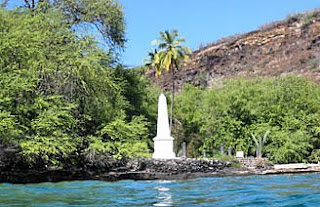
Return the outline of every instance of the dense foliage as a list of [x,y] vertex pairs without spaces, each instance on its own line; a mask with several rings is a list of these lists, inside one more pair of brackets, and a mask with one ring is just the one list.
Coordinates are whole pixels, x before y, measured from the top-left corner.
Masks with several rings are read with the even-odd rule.
[[[155,134],[158,88],[150,85],[143,75],[142,68],[129,70],[118,64],[114,55],[117,51],[113,46],[122,47],[124,42],[124,25],[121,7],[115,0],[95,0],[96,4],[91,4],[87,0],[75,1],[24,1],[27,5],[23,8],[12,10],[0,9],[0,150],[14,149],[17,157],[21,158],[24,164],[31,166],[56,166],[93,164],[110,157],[117,158],[142,156],[148,157],[152,148],[151,139]],[[245,154],[263,156],[276,163],[302,162],[309,161],[320,162],[320,88],[318,84],[302,78],[289,76],[278,78],[270,78],[236,79],[219,82],[212,88],[207,90],[187,85],[176,99],[176,108],[173,118],[173,135],[176,139],[176,150],[179,151],[182,142],[187,142],[189,156],[196,157],[202,156],[203,151],[209,156],[216,156],[224,148],[232,151],[243,150]],[[162,33],[165,41],[156,53],[163,56],[151,56],[150,66],[160,71],[166,69],[173,72],[184,58],[177,58],[187,54],[187,50],[179,47],[182,39],[174,41],[178,34]],[[78,33],[74,26],[81,23],[94,23],[111,47],[103,51],[94,37]],[[174,51],[169,50],[173,46],[178,46]]]
[[[179,142],[185,141],[189,143],[189,151],[194,156],[200,156],[204,149],[207,154],[212,156],[220,151],[220,146],[223,145],[225,150],[231,146],[233,153],[237,150],[243,150],[246,155],[255,155],[257,150],[257,145],[262,147],[258,151],[264,156],[277,163],[301,162],[310,160],[317,161],[320,147],[320,85],[302,78],[288,76],[279,78],[265,79],[260,78],[247,80],[243,79],[228,80],[217,84],[214,88],[204,91],[192,86],[186,86],[183,91],[177,98],[177,119],[181,122],[180,138]],[[265,142],[259,144],[259,140]]]
[[9,7],[10,3],[15,3],[12,5],[18,5],[35,14],[46,12],[53,9],[60,12],[60,14],[67,27],[75,29],[80,28],[85,30],[83,31],[96,30],[100,33],[107,44],[114,49],[114,47],[123,47],[125,42],[124,33],[125,32],[124,15],[122,11],[122,7],[118,1],[114,0],[14,0],[0,0],[0,6],[5,7]]
[[99,153],[119,157],[124,156],[148,156],[149,150],[148,144],[149,124],[148,118],[152,118],[147,109],[152,103],[153,99],[147,99],[147,81],[135,71],[126,70],[121,66],[114,67],[114,60],[111,53],[107,53],[100,49],[92,38],[88,36],[80,37],[71,29],[59,10],[52,9],[36,13],[23,9],[11,11],[0,9],[0,147],[17,146],[19,152],[28,163],[35,163],[45,165],[60,165],[64,163],[75,163],[80,159]]

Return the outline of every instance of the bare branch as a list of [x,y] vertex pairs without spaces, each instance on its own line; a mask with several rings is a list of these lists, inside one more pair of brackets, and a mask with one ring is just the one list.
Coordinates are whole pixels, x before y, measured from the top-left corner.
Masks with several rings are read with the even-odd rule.
[[0,6],[1,8],[5,8],[6,7],[9,0],[1,0],[0,3],[1,1]]
[[29,1],[30,0],[24,0],[25,4],[26,7],[30,9],[31,9],[31,5]]

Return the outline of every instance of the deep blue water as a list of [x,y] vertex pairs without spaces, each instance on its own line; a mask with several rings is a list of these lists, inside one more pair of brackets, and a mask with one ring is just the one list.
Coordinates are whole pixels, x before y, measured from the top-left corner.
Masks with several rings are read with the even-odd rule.
[[51,183],[29,184],[24,185],[18,184],[0,184],[0,206],[320,206],[320,174],[301,174],[299,175],[273,175],[261,176],[227,177],[202,178],[180,181],[137,181],[125,180],[117,182],[89,181],[78,181]]

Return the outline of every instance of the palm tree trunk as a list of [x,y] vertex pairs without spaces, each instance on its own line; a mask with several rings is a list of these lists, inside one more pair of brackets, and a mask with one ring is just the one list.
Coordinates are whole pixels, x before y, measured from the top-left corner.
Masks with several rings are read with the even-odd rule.
[[175,71],[173,66],[172,69],[172,93],[171,104],[171,108],[170,123],[170,132],[172,131],[173,121],[173,107],[174,103],[175,87]]

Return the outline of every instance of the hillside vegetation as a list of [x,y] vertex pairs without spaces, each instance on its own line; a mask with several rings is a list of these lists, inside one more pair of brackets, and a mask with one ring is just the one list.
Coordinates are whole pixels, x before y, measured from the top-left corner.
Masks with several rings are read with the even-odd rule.
[[206,151],[207,156],[215,156],[221,153],[220,147],[224,145],[224,152],[226,155],[229,147],[233,155],[238,150],[244,151],[245,155],[252,156],[256,156],[257,146],[253,137],[259,138],[266,136],[264,146],[261,150],[261,156],[266,157],[274,163],[282,163],[316,161],[320,158],[319,154],[320,142],[320,85],[300,77],[288,76],[289,77],[270,78],[266,79],[260,78],[255,78],[247,80],[243,78],[231,79],[226,81],[220,82],[219,86],[208,90],[203,90],[190,85],[185,86],[182,91],[177,97],[175,135],[178,139],[178,145],[185,140],[188,144],[188,153],[194,156],[202,156],[202,152]]

